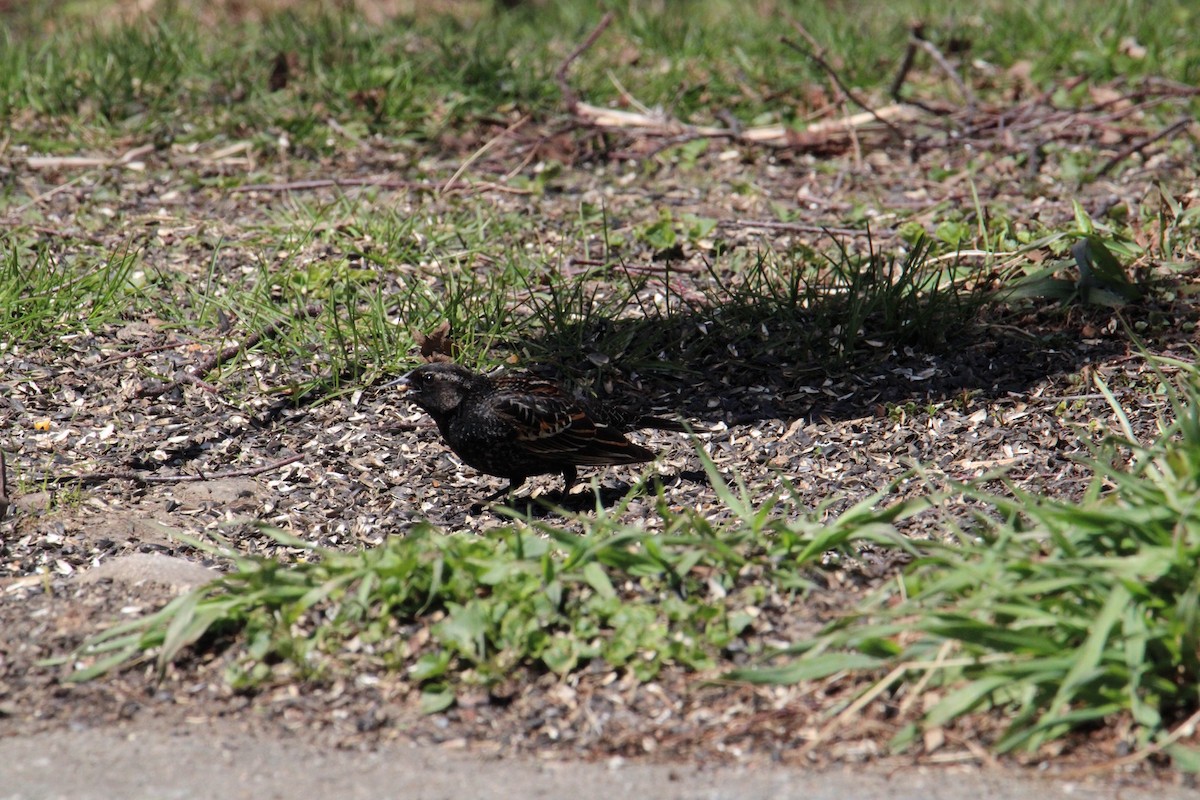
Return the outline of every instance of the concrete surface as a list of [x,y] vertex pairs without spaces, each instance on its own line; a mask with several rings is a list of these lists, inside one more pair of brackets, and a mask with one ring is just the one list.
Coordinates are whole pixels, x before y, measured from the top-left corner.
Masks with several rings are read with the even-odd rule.
[[133,725],[129,728],[54,732],[0,738],[0,800],[51,800],[211,798],[225,800],[400,798],[411,800],[561,799],[746,800],[999,800],[1077,798],[1095,800],[1182,800],[1198,793],[1174,787],[1120,786],[1111,776],[1074,781],[1043,780],[1023,774],[969,769],[909,769],[885,771],[875,768],[812,772],[783,768],[745,769],[610,763],[605,764],[499,758],[397,743],[371,752],[328,750],[295,740],[254,738],[239,732],[206,725],[166,732]]

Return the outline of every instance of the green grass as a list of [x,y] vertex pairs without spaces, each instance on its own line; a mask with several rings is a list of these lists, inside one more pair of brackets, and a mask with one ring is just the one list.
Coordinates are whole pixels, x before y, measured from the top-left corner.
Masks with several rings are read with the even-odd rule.
[[[597,659],[647,682],[666,665],[712,671],[720,653],[745,636],[771,584],[795,593],[812,585],[805,575],[833,550],[850,554],[861,542],[908,547],[889,523],[908,509],[902,505],[875,512],[870,501],[826,524],[822,511],[806,512],[776,502],[757,507],[744,489],[731,488],[706,458],[707,469],[721,496],[746,516],[718,527],[694,511],[671,509],[661,494],[656,502],[657,530],[620,521],[633,493],[613,509],[596,508],[582,536],[563,527],[525,520],[484,537],[452,535],[421,524],[377,547],[351,553],[313,548],[281,530],[262,529],[283,544],[311,551],[306,560],[289,566],[268,558],[238,555],[233,549],[192,541],[213,555],[232,560],[234,569],[213,583],[174,600],[158,613],[109,629],[77,654],[93,662],[72,677],[84,681],[152,654],[161,670],[197,643],[237,642],[226,678],[242,688],[276,679],[324,679],[346,672],[346,642],[362,642],[366,659],[355,668],[401,671],[421,687],[428,710],[445,708],[463,686],[490,686],[518,674],[572,673]],[[408,644],[417,629],[430,633],[425,645]]]
[[[231,572],[153,614],[111,629],[80,650],[79,680],[149,660],[162,670],[198,651],[223,652],[233,686],[331,678],[358,670],[399,671],[419,688],[429,711],[445,708],[465,686],[491,686],[514,675],[571,674],[599,661],[645,682],[669,668],[772,684],[852,675],[861,691],[829,710],[830,724],[886,691],[918,711],[899,721],[894,748],[908,748],[924,727],[951,726],[968,717],[1004,723],[990,743],[1005,751],[1028,749],[1115,719],[1130,722],[1134,748],[1166,747],[1185,769],[1198,760],[1172,738],[1196,708],[1199,528],[1200,396],[1193,367],[1178,364],[1185,378],[1151,387],[1164,406],[1162,436],[1143,444],[1122,431],[1094,456],[1095,482],[1079,503],[962,485],[954,497],[985,509],[961,530],[931,511],[945,496],[895,503],[887,490],[836,516],[844,497],[813,510],[753,492],[706,463],[721,522],[655,497],[641,526],[623,518],[632,500],[550,524],[520,518],[482,538],[419,524],[379,546],[351,553],[302,545],[303,533],[259,528],[279,542],[309,550],[297,564],[243,555],[218,540],[194,544],[231,562]],[[593,186],[559,163],[509,184],[533,192],[524,203],[359,188],[248,201],[231,221],[204,205],[180,209],[177,240],[139,234],[140,217],[111,220],[104,205],[135,181],[124,173],[80,180],[77,204],[54,209],[55,173],[36,191],[19,180],[0,180],[0,208],[13,222],[0,238],[0,338],[6,347],[64,349],[86,335],[111,348],[115,328],[140,319],[214,352],[274,325],[275,335],[235,354],[206,375],[234,403],[271,392],[314,403],[373,383],[408,366],[415,336],[448,321],[469,365],[540,361],[579,381],[634,373],[670,384],[734,358],[745,370],[792,377],[811,364],[848,372],[903,348],[951,349],[987,302],[1061,301],[1063,314],[1127,304],[1091,290],[1135,287],[1155,300],[1189,289],[1147,279],[1194,271],[1195,212],[1166,185],[1130,219],[1129,208],[1046,227],[1020,207],[981,200],[976,188],[996,165],[985,153],[968,166],[972,202],[888,215],[901,234],[886,247],[866,238],[781,246],[772,238],[735,248],[715,218],[676,212],[652,193],[660,175],[685,188],[705,182],[717,144],[687,141],[638,166],[646,200],[615,210],[580,200],[574,214],[542,215],[546,198]],[[165,149],[249,140],[255,166],[241,172],[184,164],[178,184],[199,196],[348,163],[382,172],[364,153],[386,153],[404,177],[441,186],[464,157],[523,113],[548,130],[565,113],[553,70],[600,18],[594,4],[574,2],[369,23],[350,14],[287,13],[207,32],[184,9],[131,26],[93,26],[68,14],[46,34],[36,8],[0,39],[0,118],[8,122],[4,152],[120,151],[137,142]],[[1120,76],[1128,89],[1148,75],[1195,85],[1200,57],[1191,36],[1200,14],[1189,2],[1046,3],[981,3],[969,12],[939,4],[791,3],[757,16],[734,2],[699,2],[685,14],[665,14],[653,4],[611,4],[617,20],[569,73],[581,98],[603,105],[621,93],[690,121],[710,122],[725,108],[749,125],[805,118],[807,90],[828,84],[820,70],[778,39],[800,18],[846,80],[881,105],[914,18],[945,51],[953,38],[970,44],[965,76],[986,103],[1007,104],[1016,84],[1002,70],[1028,59],[1036,92],[1083,74],[1089,80],[1054,97],[1064,108],[1092,104],[1089,89]],[[830,552],[849,560],[866,544],[906,550],[915,561],[860,609],[780,653],[766,653],[751,612],[772,592],[803,599]],[[923,97],[956,98],[944,76],[924,62],[905,90]],[[295,57],[287,86],[271,92],[268,79],[280,54]],[[912,542],[896,530],[917,513],[930,541]],[[142,377],[170,380],[175,362],[145,360]],[[846,222],[862,227],[871,218],[858,194]],[[1086,184],[1096,167],[1084,152],[1072,178]],[[1149,115],[1175,116],[1196,101],[1176,99]],[[778,202],[776,218],[793,222],[805,209]],[[916,401],[886,408],[896,419],[922,410]],[[101,244],[52,228],[65,219]],[[683,281],[673,269],[682,260],[704,271]],[[458,150],[442,141],[464,131],[478,135]],[[967,248],[983,251],[978,263],[955,257]],[[832,176],[848,161],[815,164]],[[1125,470],[1115,452],[1134,454]]]
[[[270,16],[265,23],[228,26],[219,37],[207,35],[183,9],[134,26],[96,26],[86,19],[59,21],[51,35],[19,35],[20,21],[0,39],[0,118],[11,121],[13,142],[53,152],[71,152],[85,139],[134,133],[161,143],[205,141],[217,136],[252,137],[266,156],[282,132],[292,138],[294,155],[311,158],[332,152],[329,143],[341,137],[326,124],[331,117],[352,134],[427,141],[460,124],[512,107],[542,117],[561,111],[561,98],[552,76],[559,60],[599,21],[599,10],[589,2],[534,4],[509,12],[467,12],[459,19],[425,15],[372,24],[353,16],[295,12]],[[793,102],[806,85],[826,82],[821,70],[778,40],[781,34],[798,39],[785,20],[801,19],[850,86],[885,87],[904,51],[910,21],[925,20],[929,39],[950,50],[951,40],[969,47],[969,63],[967,78],[983,91],[997,82],[987,69],[1004,70],[1023,57],[1032,63],[1034,80],[1045,87],[1077,73],[1096,81],[1154,75],[1192,85],[1200,76],[1200,66],[1188,37],[1200,13],[1188,2],[1057,3],[1046,1],[1028,4],[985,2],[969,13],[934,3],[911,3],[880,8],[852,2],[785,4],[758,15],[735,2],[696,3],[687,14],[663,14],[652,5],[613,3],[617,23],[574,66],[571,83],[589,101],[604,104],[619,97],[618,82],[642,103],[696,122],[712,121],[715,109],[729,109],[747,124],[798,119],[810,110]],[[914,91],[926,99],[955,91],[926,63]],[[279,54],[292,54],[296,64],[287,87],[271,92],[268,81]],[[1062,101],[1086,105],[1086,86]]]
[[[485,538],[446,534],[422,524],[378,547],[351,553],[318,549],[305,562],[288,565],[207,545],[205,549],[234,561],[233,571],[147,617],[121,624],[89,642],[75,657],[88,664],[72,676],[81,681],[149,656],[163,669],[193,646],[233,646],[227,678],[239,687],[277,679],[323,679],[361,668],[401,671],[422,689],[427,710],[445,709],[462,686],[495,684],[514,672],[568,674],[597,660],[647,681],[668,665],[711,673],[736,650],[766,658],[753,631],[751,608],[762,604],[768,588],[802,594],[813,586],[809,577],[830,551],[851,557],[864,542],[914,553],[899,585],[889,581],[854,612],[772,657],[773,664],[738,668],[727,677],[759,683],[812,681],[843,673],[888,674],[830,710],[830,717],[886,690],[898,702],[928,711],[896,733],[891,746],[903,751],[924,727],[943,727],[973,713],[997,715],[1008,722],[991,744],[1001,752],[1026,749],[1121,716],[1130,719],[1134,748],[1163,747],[1189,770],[1200,754],[1176,742],[1176,727],[1200,706],[1200,639],[1200,375],[1191,364],[1175,363],[1185,377],[1175,386],[1164,375],[1157,389],[1173,419],[1154,442],[1138,443],[1127,430],[1097,446],[1092,486],[1078,503],[1032,496],[1011,484],[1003,496],[970,484],[955,490],[983,507],[972,525],[946,540],[909,541],[894,524],[930,507],[923,501],[887,504],[881,494],[834,518],[757,499],[704,462],[720,500],[734,517],[719,527],[694,511],[672,511],[660,496],[656,508],[660,531],[620,523],[622,508],[596,510],[582,536],[545,523],[518,522]],[[1133,455],[1129,469],[1113,467],[1119,450]],[[308,547],[288,533],[269,531],[286,545]],[[418,628],[430,632],[420,647],[406,644]],[[350,639],[362,643],[357,655],[345,655]]]
[[55,339],[55,346],[67,346],[65,338],[119,318],[128,309],[131,298],[136,298],[145,279],[138,245],[129,242],[107,253],[95,249],[71,250],[9,232],[0,237],[0,336],[10,345],[42,344]]
[[[10,298],[0,325],[14,342],[59,338],[78,330],[153,315],[159,329],[219,350],[272,326],[276,332],[253,346],[272,366],[273,384],[262,386],[256,373],[242,370],[244,351],[204,378],[223,384],[231,399],[264,391],[284,392],[303,402],[334,396],[410,364],[415,335],[448,322],[465,361],[477,366],[493,365],[514,355],[524,362],[553,365],[567,377],[596,385],[612,374],[638,374],[668,381],[739,354],[749,366],[819,359],[832,365],[853,364],[870,350],[867,338],[937,348],[969,325],[990,295],[955,261],[929,264],[930,243],[920,237],[903,253],[798,247],[782,251],[717,250],[690,295],[679,295],[669,262],[658,273],[630,268],[644,257],[644,243],[610,240],[608,254],[597,266],[566,270],[559,246],[532,250],[521,245],[529,220],[522,214],[429,207],[412,214],[383,206],[367,196],[326,203],[297,199],[286,218],[275,215],[230,231],[228,240],[207,232],[176,245],[186,256],[180,269],[157,246],[146,259],[127,241],[106,255],[98,246],[57,256],[49,245],[16,237],[0,280],[0,298]],[[584,213],[558,230],[564,242],[578,242],[606,222]],[[144,378],[170,380],[147,366]]]
[[[1008,722],[993,744],[998,751],[1035,750],[1047,741],[1122,718],[1130,719],[1133,748],[1164,747],[1186,770],[1200,767],[1200,753],[1175,742],[1200,704],[1200,508],[1200,374],[1192,363],[1172,363],[1184,376],[1175,383],[1162,374],[1154,392],[1165,401],[1168,421],[1154,442],[1137,442],[1121,407],[1101,383],[1125,429],[1108,437],[1090,462],[1095,478],[1079,502],[1032,495],[1010,483],[1002,496],[971,485],[955,490],[985,508],[947,544],[928,544],[906,573],[900,590],[888,584],[863,610],[831,625],[823,633],[789,648],[779,664],[736,671],[732,677],[763,683],[788,683],[810,678],[809,662],[836,654],[875,658],[874,668],[891,670],[863,696],[887,690],[898,703],[924,705],[923,692],[938,698],[921,720],[898,733],[892,745],[903,750],[924,727],[947,726],[972,713],[992,712]],[[1117,467],[1127,455],[1132,462],[1127,470]]]

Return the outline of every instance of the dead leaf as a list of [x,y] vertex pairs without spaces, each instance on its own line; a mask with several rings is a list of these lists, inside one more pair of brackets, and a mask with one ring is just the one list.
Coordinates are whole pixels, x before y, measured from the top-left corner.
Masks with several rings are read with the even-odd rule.
[[428,335],[418,332],[414,332],[414,338],[419,348],[420,357],[427,362],[453,362],[457,354],[457,349],[450,334],[450,322],[446,320]]
[[289,52],[281,52],[276,55],[268,81],[269,91],[276,92],[286,88],[299,63],[297,54]]
[[1121,39],[1119,43],[1119,51],[1136,60],[1141,60],[1145,58],[1147,53],[1147,48],[1139,43],[1134,37],[1126,36]]

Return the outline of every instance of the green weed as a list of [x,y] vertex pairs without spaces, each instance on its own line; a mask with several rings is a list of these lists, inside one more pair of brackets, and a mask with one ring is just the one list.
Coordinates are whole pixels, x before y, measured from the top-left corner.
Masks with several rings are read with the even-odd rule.
[[129,298],[138,294],[138,285],[146,279],[140,269],[140,252],[136,244],[128,243],[105,254],[95,254],[90,250],[62,252],[45,241],[34,241],[14,233],[0,235],[0,332],[0,337],[11,344],[55,341],[116,318],[129,310]]
[[[829,658],[863,658],[857,669],[893,670],[869,694],[885,689],[906,704],[921,704],[920,692],[936,692],[940,699],[923,715],[925,727],[949,726],[962,716],[986,712],[1006,722],[992,744],[998,751],[1035,750],[1046,741],[1123,716],[1131,719],[1134,748],[1165,747],[1184,765],[1196,763],[1197,754],[1176,743],[1180,722],[1199,708],[1200,542],[1200,376],[1193,365],[1174,362],[1184,376],[1177,387],[1159,373],[1172,419],[1153,443],[1137,443],[1123,411],[1102,383],[1123,430],[1100,446],[1090,463],[1096,478],[1079,501],[1034,496],[1009,483],[1005,496],[964,485],[957,490],[986,509],[950,543],[928,543],[904,576],[902,592],[886,585],[863,611],[830,625],[823,633],[788,649],[785,664],[736,671],[732,677],[768,683],[805,680]],[[911,728],[893,743],[906,747],[916,730]],[[1120,470],[1121,453],[1132,455],[1130,468]]]
[[[704,463],[720,497],[742,518],[716,526],[693,509],[672,510],[660,494],[655,505],[661,522],[655,533],[620,521],[635,492],[611,509],[597,508],[583,536],[543,522],[523,521],[483,537],[447,534],[422,523],[379,546],[351,553],[311,547],[292,535],[263,525],[260,529],[282,543],[308,552],[301,562],[287,564],[184,538],[213,555],[230,560],[234,569],[212,583],[178,598],[155,614],[115,626],[86,644],[72,659],[87,662],[70,677],[83,681],[152,657],[160,672],[194,646],[233,645],[227,680],[242,688],[270,679],[280,666],[310,680],[343,673],[348,668],[346,643],[354,640],[373,668],[405,672],[422,690],[428,710],[444,707],[462,685],[494,685],[518,669],[568,674],[598,660],[645,682],[667,665],[694,670],[713,670],[722,651],[750,636],[753,616],[746,608],[762,601],[764,587],[775,580],[789,593],[812,587],[802,576],[831,551],[850,553],[862,542],[908,548],[891,523],[913,510],[903,504],[876,511],[877,497],[829,522],[821,522],[823,510],[805,514],[774,499],[758,504],[743,485],[728,485],[707,456]],[[762,575],[762,582],[744,580],[746,572]]]

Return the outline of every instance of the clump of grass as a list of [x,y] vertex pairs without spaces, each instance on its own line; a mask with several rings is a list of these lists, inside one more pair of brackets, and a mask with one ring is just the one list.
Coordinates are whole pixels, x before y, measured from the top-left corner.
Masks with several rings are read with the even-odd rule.
[[[1123,430],[1096,451],[1094,481],[1080,501],[1033,496],[1010,484],[1004,496],[972,486],[958,487],[964,495],[988,508],[953,544],[929,544],[904,577],[902,592],[886,586],[862,612],[830,626],[820,635],[787,649],[783,664],[737,671],[733,677],[759,682],[792,682],[809,677],[809,662],[836,653],[874,658],[865,668],[892,670],[862,696],[869,699],[886,690],[906,705],[926,691],[942,697],[924,715],[924,727],[945,726],[969,714],[986,713],[1005,722],[992,744],[998,751],[1035,750],[1047,741],[1123,718],[1131,719],[1135,748],[1167,750],[1183,769],[1200,769],[1200,753],[1177,742],[1196,719],[1200,702],[1200,415],[1200,375],[1194,365],[1175,362],[1185,378],[1176,387],[1159,372],[1172,419],[1153,443],[1139,444],[1120,406],[1103,385]],[[909,745],[919,730],[914,724],[892,742],[897,748]]]
[[[332,204],[299,199],[294,205],[304,217],[301,227],[287,220],[275,220],[238,232],[239,241],[220,239],[205,243],[208,266],[198,281],[189,271],[160,266],[153,276],[154,292],[146,291],[146,304],[170,327],[215,349],[236,348],[207,379],[227,387],[235,398],[241,392],[281,391],[298,400],[326,399],[374,381],[380,374],[401,369],[414,345],[413,332],[427,332],[448,321],[465,360],[483,359],[498,340],[513,338],[512,294],[522,284],[515,271],[522,268],[505,263],[494,269],[473,269],[475,260],[484,256],[490,238],[512,234],[517,222],[513,215],[406,213],[376,206],[371,197],[340,197]],[[251,369],[236,346],[253,338],[253,349],[270,363],[271,369]],[[150,375],[165,382],[171,375]],[[254,336],[269,328],[271,336]],[[354,224],[337,223],[351,217]]]
[[[632,273],[618,263],[602,267],[607,283],[586,275],[563,278],[553,275],[529,289],[533,318],[525,350],[561,365],[599,356],[593,363],[616,364],[644,375],[699,372],[734,358],[741,367],[775,370],[780,365],[815,361],[844,364],[861,358],[873,348],[863,347],[866,340],[885,341],[894,346],[942,347],[975,319],[980,309],[994,297],[974,273],[951,261],[931,263],[929,240],[920,238],[902,253],[852,252],[840,242],[828,253],[805,247],[786,252],[732,253],[708,265],[708,281],[686,298],[671,288],[674,280],[668,265],[652,280],[644,273]],[[657,290],[657,303],[645,298]]]
[[8,342],[46,342],[113,319],[128,310],[128,298],[137,292],[134,277],[135,268],[140,262],[140,251],[134,244],[127,243],[97,258],[88,253],[60,253],[46,243],[21,240],[16,234],[0,235],[0,247],[5,252],[0,261],[0,338]]
[[288,533],[267,527],[261,529],[286,545],[308,550],[305,560],[291,564],[198,542],[193,543],[233,562],[232,572],[177,599],[153,615],[117,625],[89,642],[75,654],[74,680],[85,680],[152,657],[160,671],[195,647],[219,641],[235,650],[226,678],[236,687],[252,686],[283,674],[312,679],[344,674],[351,658],[367,658],[370,668],[403,672],[419,687],[427,710],[446,708],[462,685],[494,685],[522,669],[567,674],[598,660],[645,682],[667,665],[708,671],[736,640],[750,638],[754,614],[750,611],[776,583],[798,592],[810,586],[801,576],[831,550],[852,551],[860,542],[905,546],[890,523],[905,506],[875,512],[869,502],[829,524],[820,523],[821,511],[804,516],[774,503],[754,504],[745,488],[726,485],[711,461],[705,461],[722,497],[746,518],[716,525],[692,510],[672,511],[660,494],[655,507],[663,525],[658,533],[620,522],[634,493],[613,509],[597,508],[583,536],[546,523],[518,523],[483,537],[447,534],[423,523],[377,547],[350,553],[311,547]]
[[[556,64],[595,24],[601,13],[595,4],[576,1],[502,11],[483,1],[369,21],[351,10],[327,11],[327,4],[299,3],[260,22],[227,22],[218,35],[208,35],[204,3],[175,3],[132,24],[96,25],[96,8],[38,11],[8,14],[0,34],[0,117],[40,119],[12,127],[13,142],[62,151],[81,138],[55,135],[57,126],[115,136],[141,131],[161,140],[206,141],[219,134],[243,136],[251,130],[263,156],[276,152],[280,133],[287,133],[292,153],[311,158],[345,135],[378,134],[431,141],[446,127],[515,107],[542,117],[560,110],[562,101],[553,77]],[[985,97],[1009,86],[994,75],[1021,59],[1029,59],[1043,88],[1065,75],[1086,74],[1100,80],[1155,75],[1191,84],[1197,72],[1187,32],[1195,28],[1196,9],[1182,0],[1160,3],[1155,14],[1135,14],[1128,3],[1088,9],[1044,1],[1020,5],[991,2],[985,12],[971,15],[914,2],[889,5],[865,18],[818,4],[805,9],[804,22],[848,84],[871,88],[880,99],[904,52],[912,19],[923,20],[927,37],[943,46],[971,44],[963,75]],[[769,104],[764,99],[827,80],[818,67],[779,42],[779,10],[749,13],[743,4],[709,0],[680,15],[650,13],[631,5],[619,10],[613,28],[581,58],[570,78],[582,96],[600,105],[629,95],[691,121],[712,120],[715,109],[728,109],[745,122],[803,119],[808,109],[795,103]],[[911,79],[920,98],[952,90],[927,63]],[[1088,103],[1088,84],[1082,84],[1060,103]],[[279,58],[292,65],[282,86],[273,75]]]

